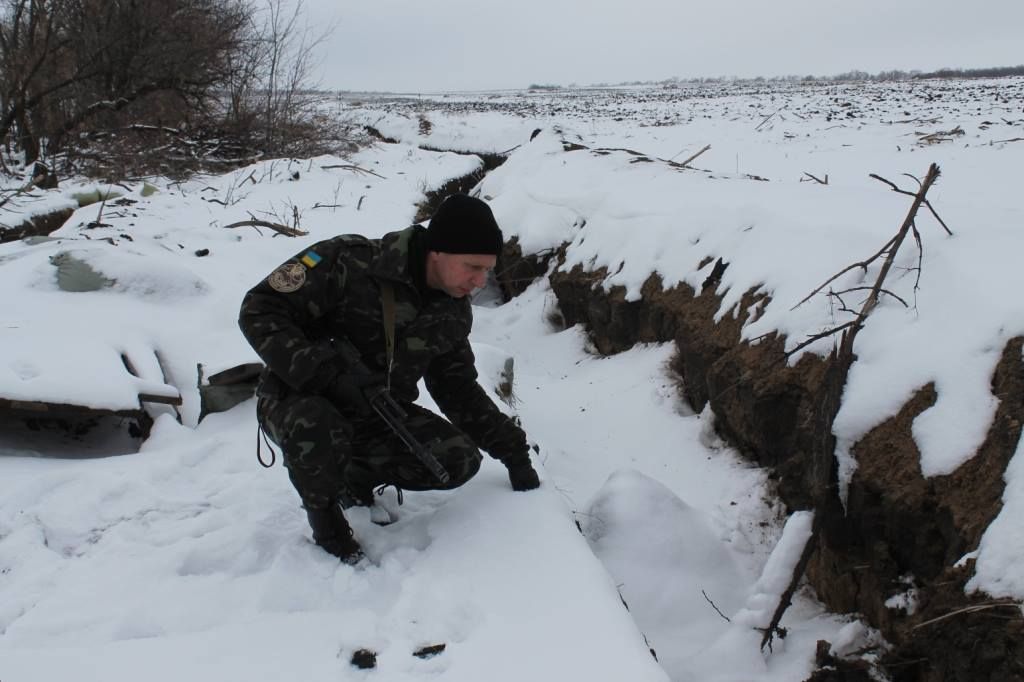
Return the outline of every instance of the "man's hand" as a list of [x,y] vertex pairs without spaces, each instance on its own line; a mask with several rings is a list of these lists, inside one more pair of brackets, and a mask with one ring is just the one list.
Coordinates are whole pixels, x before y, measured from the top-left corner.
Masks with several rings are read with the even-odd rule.
[[516,460],[515,462],[506,464],[508,471],[510,483],[514,491],[526,491],[536,489],[540,484],[539,478],[529,459],[527,458],[523,460]]

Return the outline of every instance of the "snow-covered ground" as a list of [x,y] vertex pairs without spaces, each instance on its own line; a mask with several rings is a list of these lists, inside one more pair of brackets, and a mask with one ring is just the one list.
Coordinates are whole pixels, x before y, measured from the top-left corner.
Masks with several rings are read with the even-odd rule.
[[[803,680],[812,669],[816,640],[827,639],[838,654],[876,642],[856,620],[827,614],[805,593],[783,620],[790,634],[769,653],[758,651],[760,635],[809,519],[782,519],[763,474],[715,439],[709,414],[690,414],[665,369],[671,346],[639,347],[608,359],[592,354],[583,331],[552,326],[553,296],[542,280],[508,305],[477,308],[473,339],[488,388],[506,354],[516,358],[515,409],[539,450],[540,490],[511,493],[501,467],[490,461],[464,489],[443,493],[407,493],[398,524],[380,529],[357,511],[352,522],[371,560],[353,570],[313,546],[297,499],[281,466],[267,471],[256,464],[254,402],[198,421],[197,363],[214,371],[255,358],[234,325],[242,293],[282,261],[316,241],[345,231],[377,236],[409,224],[424,191],[481,167],[477,157],[419,150],[418,144],[477,151],[518,149],[480,185],[508,236],[534,251],[569,241],[568,260],[612,272],[604,286],[623,285],[632,297],[653,270],[672,283],[703,281],[706,255],[731,262],[720,287],[727,316],[748,288],[761,285],[773,298],[746,336],[785,331],[793,343],[837,321],[823,296],[792,312],[789,308],[834,272],[875,252],[899,227],[910,201],[866,176],[874,172],[909,188],[934,160],[945,172],[930,198],[956,235],[950,239],[927,214],[918,218],[925,248],[920,290],[906,274],[892,285],[915,309],[886,300],[862,334],[836,434],[847,448],[924,382],[935,380],[940,398],[915,427],[925,473],[942,473],[969,456],[992,416],[989,377],[1007,339],[1024,333],[1017,254],[1024,248],[1024,213],[1014,202],[1015,172],[1024,156],[1024,122],[1021,78],[966,85],[973,97],[931,86],[740,91],[691,100],[661,91],[425,98],[413,101],[340,101],[339,109],[401,142],[368,148],[349,158],[267,162],[229,174],[177,184],[155,181],[160,191],[144,198],[139,185],[123,202],[82,208],[48,241],[0,245],[0,399],[74,402],[113,409],[144,393],[181,394],[180,425],[164,407],[141,453],[119,456],[125,445],[44,435],[5,424],[0,436],[0,680],[415,679],[438,675],[451,680]],[[1024,598],[1024,543],[1009,515],[1024,504],[1019,453],[1010,468],[1004,510],[981,543],[976,588]],[[88,264],[109,283],[95,291],[68,293],[56,285],[62,253]],[[223,226],[252,217],[301,225],[308,235],[289,239],[262,228]],[[348,661],[362,647],[378,652],[376,671],[357,670]],[[707,144],[713,147],[684,172],[657,159],[684,160]],[[922,143],[918,134],[962,128],[946,142]],[[445,652],[422,660],[413,651],[443,642]],[[564,151],[563,140],[610,151]],[[128,374],[119,356],[130,356],[141,377]],[[828,186],[805,181],[804,173],[830,177]],[[914,266],[917,254],[909,249],[899,265]]]

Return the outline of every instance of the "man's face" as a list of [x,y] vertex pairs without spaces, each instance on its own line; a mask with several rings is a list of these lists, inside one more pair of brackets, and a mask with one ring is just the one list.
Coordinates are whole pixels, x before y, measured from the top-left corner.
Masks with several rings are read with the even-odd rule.
[[496,256],[483,254],[452,254],[432,251],[427,254],[426,277],[428,286],[440,290],[455,298],[461,298],[484,286],[487,280],[488,273],[496,266]]

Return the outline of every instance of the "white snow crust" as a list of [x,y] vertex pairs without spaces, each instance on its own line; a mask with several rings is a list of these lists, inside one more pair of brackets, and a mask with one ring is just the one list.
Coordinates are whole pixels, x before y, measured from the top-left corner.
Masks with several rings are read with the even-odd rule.
[[[917,253],[908,248],[890,287],[913,307],[886,298],[858,338],[857,357],[835,427],[842,471],[852,476],[851,446],[923,386],[933,382],[939,399],[913,425],[925,476],[949,473],[974,453],[992,420],[991,374],[1008,340],[1024,334],[1021,268],[1024,213],[1012,200],[1024,145],[999,142],[1020,135],[1022,79],[1002,79],[946,92],[926,85],[737,88],[687,100],[694,93],[626,90],[367,101],[341,112],[401,141],[374,145],[349,157],[268,161],[231,173],[178,183],[152,181],[161,191],[143,198],[138,187],[104,209],[103,226],[95,227],[96,206],[79,209],[52,240],[0,244],[0,398],[73,404],[113,410],[137,408],[140,392],[181,397],[180,424],[164,409],[138,455],[114,445],[0,429],[0,680],[312,680],[523,680],[800,680],[812,670],[816,640],[828,639],[839,656],[879,642],[861,622],[825,613],[809,593],[799,592],[783,623],[791,635],[763,654],[758,641],[812,522],[803,514],[784,521],[768,494],[767,477],[710,435],[711,413],[690,413],[665,369],[672,346],[642,346],[606,359],[591,352],[583,329],[554,327],[555,297],[542,281],[502,307],[476,307],[473,339],[485,388],[492,395],[509,356],[515,359],[514,412],[539,448],[540,490],[513,494],[501,466],[489,461],[470,485],[449,493],[407,493],[397,524],[379,529],[360,511],[352,521],[371,561],[355,569],[339,564],[312,544],[299,502],[281,466],[266,472],[254,463],[255,402],[198,421],[197,364],[217,370],[257,359],[234,323],[243,293],[278,264],[319,240],[348,231],[376,237],[409,224],[425,190],[483,167],[478,156],[420,150],[419,144],[471,151],[513,151],[476,189],[528,254],[568,244],[564,268],[607,269],[602,288],[620,287],[634,300],[648,277],[699,288],[716,257],[729,263],[719,287],[722,317],[734,315],[745,291],[771,295],[743,336],[785,333],[791,346],[843,319],[822,295],[790,309],[828,276],[878,250],[901,223],[911,201],[866,176],[875,172],[909,188],[934,160],[945,172],[930,198],[956,235],[950,238],[927,213],[917,217],[924,245],[920,288],[915,291]],[[1006,473],[1003,511],[981,540],[971,590],[1024,599],[1024,542],[1017,521],[1024,505],[1020,451]],[[61,292],[51,258],[63,252],[76,254],[114,284],[92,292]],[[253,216],[287,224],[297,215],[307,236],[288,238],[262,228],[226,226]],[[379,652],[377,671],[358,671],[348,661],[359,647]],[[915,134],[958,126],[967,133],[926,147]],[[444,642],[445,652],[426,661],[410,656],[417,647]],[[845,289],[873,279],[877,265],[835,283]],[[712,144],[686,171],[664,161],[683,159]],[[828,185],[802,181],[804,172],[830,176]],[[804,352],[828,353],[832,342],[822,340]]]

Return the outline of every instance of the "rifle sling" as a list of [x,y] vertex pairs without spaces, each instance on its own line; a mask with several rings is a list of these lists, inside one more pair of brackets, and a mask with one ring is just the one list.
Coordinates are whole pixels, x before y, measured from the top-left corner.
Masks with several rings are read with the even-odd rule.
[[396,318],[394,288],[390,281],[382,280],[380,284],[381,288],[382,314],[386,345],[386,365],[387,369],[386,378],[386,387],[390,391],[391,373],[394,359],[395,339],[395,322]]

